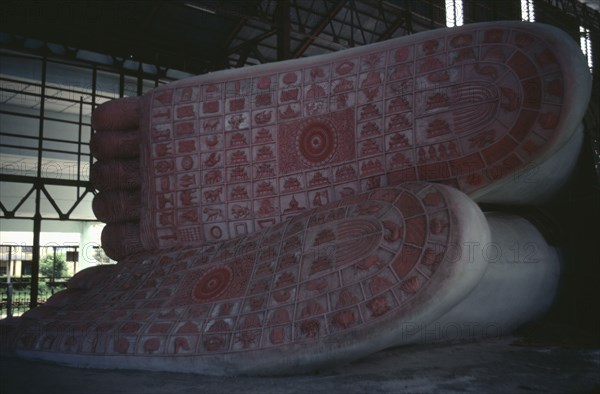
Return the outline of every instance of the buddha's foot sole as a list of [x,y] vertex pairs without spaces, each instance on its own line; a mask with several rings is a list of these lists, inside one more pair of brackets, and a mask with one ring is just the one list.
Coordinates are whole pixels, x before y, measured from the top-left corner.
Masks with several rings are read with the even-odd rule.
[[[162,86],[139,98],[101,108],[95,118],[96,128],[108,129],[112,144],[121,141],[115,152],[136,152],[141,143],[141,160],[100,163],[109,175],[99,176],[101,187],[122,190],[104,195],[105,205],[123,207],[117,212],[104,213],[101,218],[110,223],[107,248],[118,258],[137,249],[124,250],[124,244],[138,245],[141,250],[230,239],[279,223],[285,217],[369,190],[410,181],[434,181],[454,186],[476,200],[492,201],[507,198],[517,174],[546,161],[572,137],[586,109],[591,87],[589,69],[575,42],[563,32],[551,26],[517,22],[493,22],[432,31],[322,56],[213,73]],[[542,194],[534,182],[519,186],[520,201],[533,201]],[[116,129],[137,129],[143,134],[124,133],[121,140],[110,133]],[[123,190],[141,188],[141,196]],[[562,182],[549,176],[544,182]]]
[[415,326],[425,326],[448,311],[475,287],[486,269],[486,264],[469,251],[469,245],[489,243],[490,232],[483,214],[469,198],[455,189],[442,185],[415,183],[400,187],[384,188],[304,213],[259,232],[224,242],[133,256],[114,266],[84,271],[73,278],[68,289],[55,295],[44,305],[1,327],[4,331],[3,343],[22,357],[49,360],[77,366],[177,371],[211,374],[263,374],[298,373],[349,361],[387,347],[407,342]]

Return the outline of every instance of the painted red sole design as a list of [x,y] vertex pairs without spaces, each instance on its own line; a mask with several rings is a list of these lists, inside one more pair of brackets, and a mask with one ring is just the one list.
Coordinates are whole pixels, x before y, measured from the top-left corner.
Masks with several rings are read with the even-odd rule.
[[454,30],[438,30],[330,55],[206,75],[157,88],[144,97],[142,130],[149,130],[143,142],[142,178],[143,182],[142,242],[147,249],[227,239],[261,230],[302,211],[369,190],[410,181],[433,181],[452,185],[474,198],[491,193],[507,178],[554,153],[571,135],[580,121],[587,102],[588,79],[586,62],[570,49],[576,45],[561,32],[547,26],[519,23],[495,23],[464,26]]
[[16,341],[17,353],[23,356],[94,367],[152,369],[206,373],[296,373],[359,357],[406,341],[404,324],[426,325],[447,311],[464,297],[478,283],[486,265],[459,251],[467,242],[490,242],[487,222],[475,204],[460,192],[445,186],[417,183],[399,187],[383,188],[303,213],[260,232],[227,241],[133,257],[112,267],[93,284],[89,283],[96,275],[84,272],[73,279],[69,289],[54,296],[46,305],[31,311],[22,318]]

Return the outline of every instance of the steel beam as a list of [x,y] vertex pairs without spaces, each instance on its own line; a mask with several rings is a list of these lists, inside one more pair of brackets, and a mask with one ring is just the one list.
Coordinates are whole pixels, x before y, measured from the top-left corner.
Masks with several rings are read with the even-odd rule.
[[556,8],[577,19],[580,24],[589,29],[600,30],[600,12],[592,9],[585,4],[577,0],[538,0],[548,4]]
[[409,17],[410,14],[408,10],[405,15],[399,15],[395,22],[390,25],[379,37],[378,41],[383,41],[389,39],[399,28],[404,27],[409,33],[413,29],[409,25],[410,18]]
[[[319,35],[332,21],[338,13],[346,4],[347,0],[339,0],[329,12],[324,16],[316,27],[311,31],[309,36],[302,43],[291,56],[293,58],[297,58],[301,56],[315,40]],[[326,2],[323,4],[327,4]]]
[[276,15],[275,22],[277,33],[277,59],[278,61],[289,59],[291,51],[290,48],[290,0],[278,0],[276,10]]

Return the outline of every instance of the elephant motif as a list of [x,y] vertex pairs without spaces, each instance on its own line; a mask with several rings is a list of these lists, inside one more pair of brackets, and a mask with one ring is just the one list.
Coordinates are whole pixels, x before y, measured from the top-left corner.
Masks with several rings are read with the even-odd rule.
[[222,211],[221,209],[213,208],[204,208],[203,212],[207,215],[206,219],[207,223],[209,221],[215,221],[221,218],[222,218]]
[[250,211],[250,210],[247,206],[237,205],[239,204],[235,204],[231,206],[231,211],[234,219],[238,219],[245,218],[249,215]]
[[216,188],[218,189],[211,190],[207,190],[203,192],[204,197],[207,202],[215,202],[220,201],[220,196],[222,192],[222,188]]
[[214,184],[219,183],[222,181],[222,174],[220,170],[213,170],[209,172],[207,172],[204,176],[204,180],[205,184],[210,185]]

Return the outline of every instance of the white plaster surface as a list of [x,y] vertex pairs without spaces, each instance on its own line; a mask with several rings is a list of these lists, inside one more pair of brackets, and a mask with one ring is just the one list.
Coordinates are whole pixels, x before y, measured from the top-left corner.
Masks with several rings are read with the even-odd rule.
[[540,318],[551,306],[557,293],[561,268],[561,261],[558,251],[547,243],[537,229],[525,219],[518,216],[498,213],[487,213],[486,217],[490,225],[492,240],[490,244],[480,244],[473,247],[476,258],[488,260],[487,270],[477,287],[461,302],[414,337],[413,342],[423,343],[482,337],[507,335],[524,323]]
[[584,139],[584,129],[581,123],[567,142],[550,157],[543,160],[530,163],[526,168],[515,173],[500,182],[501,186],[486,194],[473,196],[479,203],[520,204],[526,204],[534,201],[539,204],[551,199],[568,180],[576,165]]

